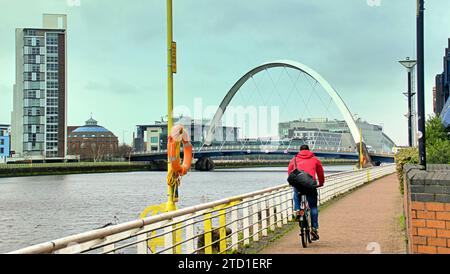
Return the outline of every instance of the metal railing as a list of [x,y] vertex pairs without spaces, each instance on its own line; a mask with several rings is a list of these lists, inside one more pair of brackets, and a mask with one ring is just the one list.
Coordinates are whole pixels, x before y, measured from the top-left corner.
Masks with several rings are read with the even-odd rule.
[[[232,253],[251,243],[259,241],[273,231],[282,227],[292,220],[293,215],[292,188],[286,184],[268,189],[187,208],[84,233],[33,246],[12,252],[14,254],[54,253],[61,254],[86,253],[116,254],[127,253],[150,254],[193,254]],[[327,176],[325,186],[319,190],[319,203],[321,204],[366,183],[395,172],[395,165],[385,166],[347,172]]]
[[[248,146],[236,145],[231,145],[227,146],[221,146],[195,147],[194,152],[222,151],[244,151],[248,152],[257,151],[268,151],[266,152],[283,151],[287,152],[290,151],[294,151],[298,152],[300,150],[300,146],[288,146],[266,145],[252,145]],[[350,149],[347,147],[318,147],[313,151],[318,152],[331,152],[352,153],[356,153],[355,149]],[[158,155],[167,153],[167,150],[159,150],[161,151],[142,152],[144,151],[137,152],[133,152],[132,155]],[[387,153],[381,155],[392,155]]]

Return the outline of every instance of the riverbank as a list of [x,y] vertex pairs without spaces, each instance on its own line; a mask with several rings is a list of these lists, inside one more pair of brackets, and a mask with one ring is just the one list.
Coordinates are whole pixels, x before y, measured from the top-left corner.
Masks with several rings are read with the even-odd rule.
[[112,162],[114,163],[63,163],[41,164],[36,164],[0,165],[0,178],[5,177],[21,177],[36,176],[59,175],[81,174],[98,173],[134,172],[141,171],[156,171],[158,167],[154,164],[144,163]]
[[[115,173],[151,171],[167,171],[167,161],[155,161],[153,162],[113,162],[91,163],[55,163],[33,164],[0,164],[0,178],[13,177],[43,176],[54,175],[86,174],[97,173]],[[285,167],[289,164],[288,160],[223,160],[214,162],[216,170],[224,170],[240,168],[280,167]],[[323,164],[327,166],[334,165],[356,165],[356,161],[340,160],[324,160]]]

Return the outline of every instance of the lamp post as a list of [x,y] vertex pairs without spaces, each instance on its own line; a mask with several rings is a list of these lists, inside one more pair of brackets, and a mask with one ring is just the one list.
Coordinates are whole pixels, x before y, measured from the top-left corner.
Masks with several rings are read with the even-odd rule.
[[400,65],[401,64],[407,69],[408,77],[408,91],[404,94],[407,96],[408,100],[408,114],[406,115],[408,119],[408,141],[409,147],[413,147],[413,135],[415,134],[413,128],[413,116],[414,116],[412,112],[413,100],[413,96],[416,94],[412,92],[412,76],[413,70],[417,63],[417,61],[416,60],[412,60],[408,57],[405,59],[407,60],[399,61]]
[[123,137],[122,141],[122,145],[125,145],[125,133],[129,131],[125,130],[123,130],[123,136],[121,137]]
[[424,92],[425,88],[424,67],[424,9],[424,0],[417,0],[417,48],[418,86],[418,130],[419,152],[419,163],[425,170],[427,165],[426,160],[426,140],[425,119]]

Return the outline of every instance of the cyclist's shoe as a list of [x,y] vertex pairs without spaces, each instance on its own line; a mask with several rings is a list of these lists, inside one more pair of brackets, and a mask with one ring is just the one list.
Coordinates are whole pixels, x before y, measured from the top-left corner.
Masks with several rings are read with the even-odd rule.
[[313,229],[311,232],[312,239],[310,240],[315,241],[319,241],[320,237],[319,238],[319,234],[317,229]]

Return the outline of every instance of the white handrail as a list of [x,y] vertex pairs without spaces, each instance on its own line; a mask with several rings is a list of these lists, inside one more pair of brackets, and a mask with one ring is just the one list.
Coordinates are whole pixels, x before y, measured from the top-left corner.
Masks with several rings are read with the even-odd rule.
[[[292,190],[288,183],[280,186],[190,207],[171,212],[79,234],[32,246],[12,252],[12,254],[67,253],[115,253],[119,252],[136,253],[205,253],[219,252],[224,253],[238,250],[240,246],[251,241],[258,241],[267,235],[267,230],[274,230],[286,224],[288,220],[292,220]],[[325,186],[319,190],[320,204],[370,181],[395,172],[395,165],[385,166],[347,172],[327,176]],[[230,235],[226,234],[226,228],[234,228]],[[194,233],[194,228],[204,231]],[[246,237],[241,237],[243,232]],[[179,235],[173,238],[174,234]],[[157,247],[152,249],[152,245]]]

